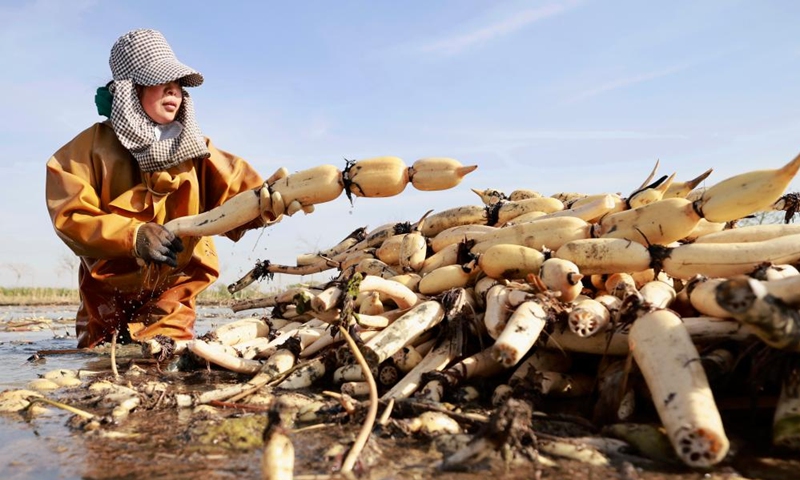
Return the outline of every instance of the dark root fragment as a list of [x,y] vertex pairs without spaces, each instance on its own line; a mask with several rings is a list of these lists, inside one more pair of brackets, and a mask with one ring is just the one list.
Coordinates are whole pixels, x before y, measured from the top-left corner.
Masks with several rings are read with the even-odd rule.
[[651,257],[650,267],[654,269],[656,277],[660,274],[663,269],[663,262],[670,257],[673,248],[657,244],[653,245],[649,245],[648,250]]
[[487,205],[485,208],[488,226],[495,226],[499,221],[499,217],[500,209],[505,202],[501,201],[491,205]]
[[789,224],[794,216],[800,209],[800,193],[794,192],[783,195],[776,204],[783,202],[783,206],[781,210],[785,211],[784,220],[784,224]]
[[[344,188],[344,191],[352,207],[353,204],[352,189],[354,185],[350,175],[350,171],[357,161],[353,160],[349,160],[346,158],[344,158],[345,162],[345,166],[342,172],[342,180]],[[356,184],[356,187],[360,189]]]
[[456,259],[456,263],[463,265],[477,259],[479,256],[471,252],[472,247],[476,244],[475,239],[466,239],[466,236],[464,241],[459,242],[457,250]]
[[406,221],[407,222],[399,222],[395,224],[394,229],[394,233],[397,234],[404,234],[411,233],[413,229],[412,225],[410,222]]
[[160,345],[161,349],[156,358],[157,363],[161,363],[169,359],[174,355],[175,345],[175,340],[168,336],[159,334],[152,338]]

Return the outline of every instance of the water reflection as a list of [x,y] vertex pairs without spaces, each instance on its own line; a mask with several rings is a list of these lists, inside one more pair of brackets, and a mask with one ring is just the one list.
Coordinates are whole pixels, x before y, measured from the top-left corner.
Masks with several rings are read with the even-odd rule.
[[69,414],[53,412],[27,422],[19,415],[0,415],[0,470],[0,478],[5,480],[28,479],[58,479],[69,480],[83,478],[77,470],[84,455],[82,438],[68,430],[64,425]]
[[[87,362],[97,358],[96,354],[85,354],[77,353],[44,355],[35,361],[28,361],[38,352],[45,350],[58,350],[75,349],[77,344],[74,323],[76,306],[1,306],[0,311],[0,368],[0,391],[13,388],[23,388],[28,382],[49,371],[60,369],[88,369]],[[252,312],[235,315],[226,307],[199,307],[195,329],[197,334],[201,335],[221,324],[229,322],[234,318],[252,316]]]
[[[28,383],[47,372],[59,369],[82,370],[109,369],[108,359],[95,352],[89,353],[76,352],[65,354],[49,353],[33,359],[38,352],[76,349],[77,341],[74,332],[75,306],[1,306],[0,311],[0,391],[25,388]],[[109,459],[101,453],[96,460],[94,449],[81,434],[66,427],[71,414],[57,409],[49,409],[50,413],[30,419],[23,414],[0,414],[0,480],[27,479],[54,479],[65,480],[106,477],[109,473],[100,464],[94,467],[103,470],[95,472],[88,466],[98,459],[101,464]],[[200,307],[195,328],[199,336],[236,318],[252,316],[253,312],[234,314],[227,308]]]

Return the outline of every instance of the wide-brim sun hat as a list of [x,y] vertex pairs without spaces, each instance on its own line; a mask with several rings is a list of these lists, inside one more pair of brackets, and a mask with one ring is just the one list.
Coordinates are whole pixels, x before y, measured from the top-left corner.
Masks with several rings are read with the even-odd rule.
[[162,84],[178,80],[183,87],[193,87],[200,86],[203,82],[203,75],[179,61],[165,38],[160,32],[150,29],[139,29],[128,32],[120,37],[112,47],[109,62],[114,80],[129,80],[138,85],[149,86]]

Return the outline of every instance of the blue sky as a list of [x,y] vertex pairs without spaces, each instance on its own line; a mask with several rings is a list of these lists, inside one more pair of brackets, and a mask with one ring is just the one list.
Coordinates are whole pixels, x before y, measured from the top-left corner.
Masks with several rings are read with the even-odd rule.
[[297,255],[331,246],[357,227],[417,219],[426,211],[479,203],[469,188],[533,189],[549,195],[560,191],[629,193],[643,181],[658,158],[662,175],[674,172],[684,181],[713,166],[709,184],[748,170],[780,167],[800,151],[800,38],[796,34],[800,3],[790,1],[488,1],[186,2],[182,1],[4,0],[0,5],[0,106],[0,177],[6,181],[0,193],[0,286],[76,286],[74,276],[66,271],[72,255],[54,234],[44,203],[44,163],[55,150],[97,120],[93,91],[109,80],[108,53],[115,39],[132,28],[153,28],[162,31],[182,61],[204,73],[206,83],[192,92],[201,129],[220,147],[248,159],[265,177],[282,165],[294,171],[325,163],[344,166],[344,160],[396,154],[409,164],[424,156],[448,156],[479,167],[458,188],[441,192],[417,192],[410,186],[401,195],[387,199],[357,199],[352,207],[345,198],[319,206],[313,215],[298,214],[267,230],[249,232],[239,244],[218,238],[224,285],[238,279],[259,259],[292,264]]

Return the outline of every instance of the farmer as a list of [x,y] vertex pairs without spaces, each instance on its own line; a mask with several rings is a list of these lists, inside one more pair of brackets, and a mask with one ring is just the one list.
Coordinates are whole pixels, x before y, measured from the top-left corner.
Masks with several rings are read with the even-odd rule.
[[[180,340],[193,338],[196,296],[218,279],[219,265],[212,238],[176,237],[161,225],[173,218],[201,213],[219,205],[240,192],[261,187],[264,181],[247,161],[219,149],[201,134],[187,88],[202,85],[203,75],[179,62],[165,38],[157,30],[133,30],[120,37],[112,47],[109,61],[113,80],[105,87],[99,89],[95,100],[100,114],[110,118],[86,129],[55,153],[47,163],[46,192],[47,205],[56,233],[80,259],[79,276],[80,304],[76,319],[78,347],[93,347],[119,333],[120,339],[144,340],[160,334]],[[261,201],[262,217],[224,234],[235,242],[245,231],[279,220],[286,207],[266,201]]]

